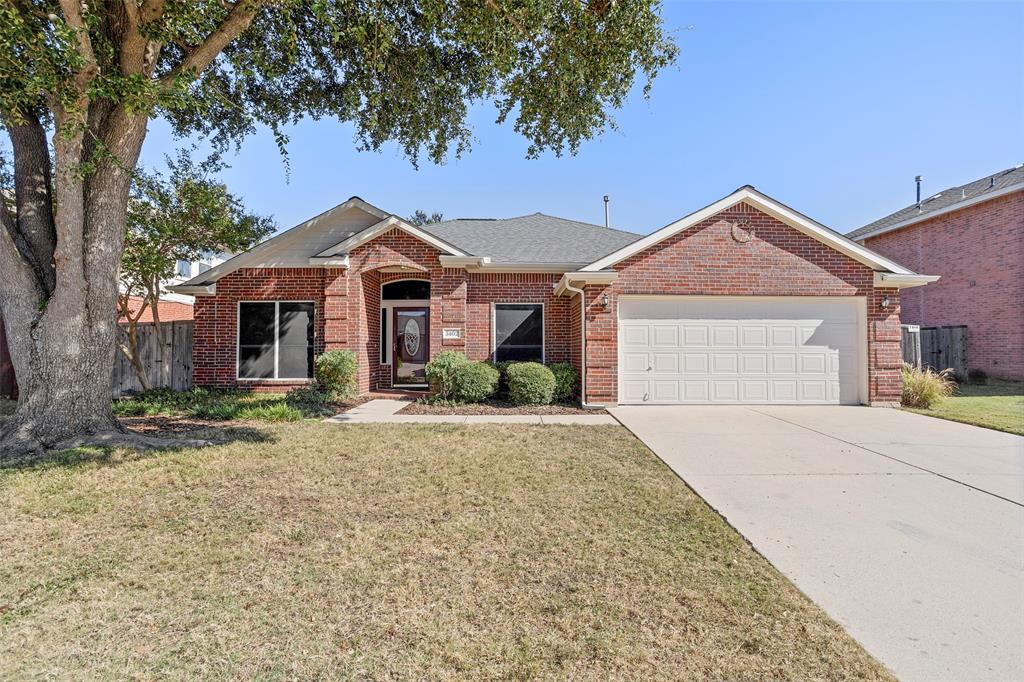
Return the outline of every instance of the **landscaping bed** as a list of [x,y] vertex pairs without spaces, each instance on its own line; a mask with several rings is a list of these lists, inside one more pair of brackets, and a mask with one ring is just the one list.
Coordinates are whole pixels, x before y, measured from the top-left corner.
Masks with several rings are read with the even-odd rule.
[[692,679],[893,679],[853,639],[778,572],[635,438],[621,427],[409,425],[335,425],[309,422],[252,426],[221,446],[143,454],[80,449],[48,463],[0,471],[0,679]]
[[564,404],[536,405],[528,405],[518,406],[506,401],[491,399],[481,403],[472,403],[456,405],[431,403],[425,400],[420,400],[412,403],[400,410],[399,414],[444,415],[593,415],[607,413],[602,409],[583,408],[578,405]]

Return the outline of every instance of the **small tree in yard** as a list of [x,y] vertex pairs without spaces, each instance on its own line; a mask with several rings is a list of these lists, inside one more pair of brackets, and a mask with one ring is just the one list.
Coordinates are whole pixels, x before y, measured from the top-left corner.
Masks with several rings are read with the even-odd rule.
[[[154,173],[137,173],[129,203],[121,269],[122,290],[118,298],[119,316],[126,321],[126,341],[120,347],[132,365],[144,390],[153,388],[140,358],[138,343],[138,321],[147,309],[151,310],[160,361],[163,360],[164,336],[158,306],[162,282],[173,275],[178,261],[197,261],[205,252],[246,250],[272,232],[275,226],[270,219],[247,213],[239,199],[209,175],[223,169],[215,158],[196,165],[186,153],[180,153],[177,159],[168,161],[169,175]],[[130,299],[139,296],[142,304],[133,312]]]
[[443,0],[188,0],[6,0],[0,4],[0,116],[8,133],[15,209],[0,200],[0,305],[22,394],[15,415],[0,427],[0,459],[88,441],[139,443],[144,439],[126,434],[113,416],[110,401],[111,368],[116,350],[116,302],[131,184],[150,118],[161,115],[178,134],[206,136],[219,150],[265,125],[283,150],[288,142],[282,127],[306,117],[330,116],[353,124],[359,149],[376,149],[394,140],[414,163],[424,153],[437,163],[467,150],[472,137],[466,118],[473,103],[493,101],[499,123],[511,117],[515,129],[528,140],[527,156],[571,151],[612,124],[607,110],[623,105],[640,71],[649,83],[678,51],[662,28],[657,0],[480,0],[472,3]]

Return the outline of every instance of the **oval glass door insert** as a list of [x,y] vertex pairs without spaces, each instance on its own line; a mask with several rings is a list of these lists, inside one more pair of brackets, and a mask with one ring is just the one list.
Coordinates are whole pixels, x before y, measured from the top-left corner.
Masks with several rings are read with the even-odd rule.
[[408,319],[405,325],[403,334],[405,349],[408,355],[413,356],[417,353],[420,345],[420,339],[419,326],[415,319]]

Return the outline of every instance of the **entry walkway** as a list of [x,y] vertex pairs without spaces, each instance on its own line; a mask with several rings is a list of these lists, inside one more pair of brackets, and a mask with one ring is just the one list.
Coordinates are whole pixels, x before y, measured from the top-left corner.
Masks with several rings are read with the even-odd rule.
[[616,425],[618,422],[608,414],[583,415],[579,414],[523,415],[446,415],[399,414],[399,411],[409,404],[409,400],[383,399],[374,399],[352,409],[324,420],[333,423],[357,424],[376,423],[408,423],[431,424],[449,423],[454,424],[509,424],[562,425]]

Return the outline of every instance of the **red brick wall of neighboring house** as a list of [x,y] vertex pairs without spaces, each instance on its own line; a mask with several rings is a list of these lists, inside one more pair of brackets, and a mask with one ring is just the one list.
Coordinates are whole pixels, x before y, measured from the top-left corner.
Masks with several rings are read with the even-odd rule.
[[941,275],[939,282],[903,291],[903,323],[933,326],[964,324],[968,326],[968,365],[970,369],[980,369],[995,377],[1024,379],[1024,192],[1016,192],[868,239],[864,242],[870,248],[921,274]]
[[[193,320],[193,306],[189,304],[166,300],[159,300],[159,316],[161,322],[188,321]],[[129,309],[132,316],[136,315],[143,302],[142,297],[129,297]],[[148,306],[137,322],[141,324],[154,322],[152,306]],[[127,322],[119,310],[118,322],[123,323]]]
[[[901,394],[899,293],[896,289],[875,290],[871,269],[745,204],[736,205],[615,265],[620,277],[608,287],[591,285],[586,288],[587,400],[593,403],[614,403],[617,399],[617,296],[626,294],[809,296],[863,296],[867,298],[869,390],[871,403],[890,404],[897,402]],[[755,237],[743,244],[732,238],[731,223],[738,218],[748,218]],[[890,298],[890,307],[882,312],[879,303],[886,292]],[[601,304],[601,295],[609,293],[610,309],[605,311]]]

